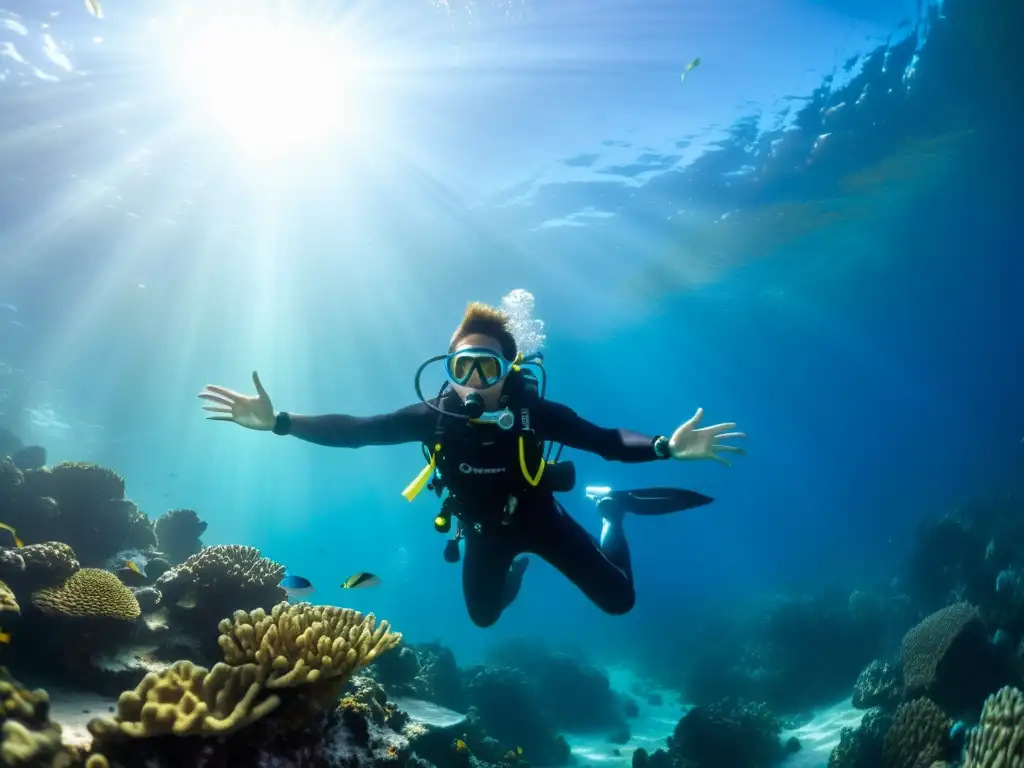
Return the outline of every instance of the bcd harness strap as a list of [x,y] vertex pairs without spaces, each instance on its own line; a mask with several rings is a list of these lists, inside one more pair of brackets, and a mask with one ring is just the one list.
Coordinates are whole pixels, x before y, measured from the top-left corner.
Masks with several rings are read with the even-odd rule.
[[[536,487],[540,485],[547,463],[541,448],[541,456],[536,473],[531,473],[527,465],[526,436],[534,438],[534,431],[531,425],[529,408],[521,408],[518,423],[518,450],[519,466],[523,477],[530,487]],[[429,455],[428,463],[413,480],[402,492],[403,497],[409,502],[413,501],[426,486],[437,471],[437,460],[443,449],[443,428],[441,424],[444,417],[439,417],[437,435],[438,440]]]

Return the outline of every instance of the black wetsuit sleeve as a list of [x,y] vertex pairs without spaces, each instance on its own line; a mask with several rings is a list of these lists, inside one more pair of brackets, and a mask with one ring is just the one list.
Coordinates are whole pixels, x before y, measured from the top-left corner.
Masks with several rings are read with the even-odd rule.
[[541,400],[532,410],[535,415],[537,435],[543,439],[595,454],[607,460],[631,463],[641,463],[662,459],[654,450],[654,437],[629,430],[601,427],[581,417],[569,407],[549,400]]
[[386,414],[364,417],[337,414],[314,416],[290,415],[290,427],[289,434],[302,440],[324,446],[334,447],[355,448],[431,441],[437,422],[437,413],[421,403]]

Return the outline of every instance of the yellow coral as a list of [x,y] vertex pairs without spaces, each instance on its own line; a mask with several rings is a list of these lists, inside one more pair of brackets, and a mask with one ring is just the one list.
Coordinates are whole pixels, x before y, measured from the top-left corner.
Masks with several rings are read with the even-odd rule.
[[1024,693],[1014,687],[1005,687],[988,698],[984,705],[979,726],[970,733],[967,741],[964,768],[1019,768],[1024,765]]
[[46,765],[52,768],[65,768],[73,764],[73,754],[62,745],[60,728],[48,719],[49,698],[44,690],[27,691],[4,671],[0,675],[0,718],[3,722],[0,732],[0,759],[6,765],[13,766]]
[[20,607],[13,592],[4,581],[0,581],[0,613],[9,611],[11,612],[20,613]]
[[230,666],[221,662],[209,670],[186,661],[180,661],[160,674],[149,673],[134,690],[122,693],[118,701],[116,719],[99,718],[89,722],[89,730],[99,739],[115,728],[126,736],[142,738],[164,735],[189,736],[223,736],[260,719],[279,707],[280,699],[274,695],[261,699],[263,673],[256,665]]
[[75,762],[72,754],[63,748],[59,726],[51,725],[45,729],[36,731],[15,720],[7,720],[0,729],[3,737],[0,755],[5,765],[11,766],[48,765],[52,768],[68,768]]
[[282,688],[329,679],[346,679],[361,667],[370,664],[381,654],[395,647],[401,640],[401,633],[391,632],[388,622],[381,621],[379,627],[373,614],[364,615],[354,610],[304,603],[293,605],[280,603],[268,614],[261,609],[250,612],[236,611],[232,619],[221,620],[219,643],[228,664],[256,663],[268,672],[267,688]]
[[137,619],[141,613],[140,607],[133,593],[113,574],[101,569],[85,568],[76,572],[59,586],[37,590],[32,595],[32,604],[45,613],[72,617],[107,618],[129,621]]

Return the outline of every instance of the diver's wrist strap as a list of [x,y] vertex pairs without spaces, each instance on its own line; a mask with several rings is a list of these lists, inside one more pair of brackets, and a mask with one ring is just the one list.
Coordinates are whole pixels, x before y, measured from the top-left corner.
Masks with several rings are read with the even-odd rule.
[[282,411],[277,414],[275,418],[275,422],[272,430],[274,434],[283,436],[290,434],[291,428],[291,418],[288,413]]
[[653,449],[656,456],[661,459],[667,459],[671,457],[668,438],[664,436],[657,436],[652,443]]

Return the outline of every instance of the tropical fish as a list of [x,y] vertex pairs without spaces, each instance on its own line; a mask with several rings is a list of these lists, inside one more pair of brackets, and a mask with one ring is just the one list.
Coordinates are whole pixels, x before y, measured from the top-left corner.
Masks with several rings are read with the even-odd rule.
[[458,751],[464,751],[468,749],[466,742],[462,739],[458,739],[455,743],[455,749]]
[[307,579],[303,577],[294,575],[284,576],[279,585],[290,597],[297,597],[311,594],[314,590],[312,583]]
[[0,643],[7,644],[11,643],[11,636],[8,632],[0,630]]
[[133,561],[125,560],[125,566],[115,571],[115,575],[127,586],[140,586],[146,583],[146,577],[142,570]]
[[357,572],[344,581],[340,586],[344,589],[354,589],[375,586],[380,584],[380,578],[372,573],[366,572]]
[[688,73],[695,68],[700,65],[701,61],[700,57],[696,57],[684,67],[683,71],[681,75],[681,81],[685,79],[687,73]]
[[84,0],[85,7],[89,14],[98,19],[102,20],[104,17],[103,10],[99,0]]
[[9,525],[0,522],[0,529],[8,532],[11,534],[13,541],[15,547],[20,548],[24,546],[24,543],[18,536],[15,529]]

